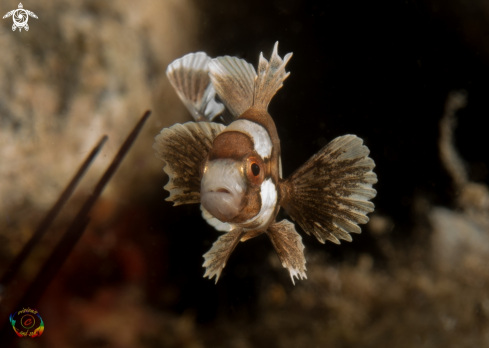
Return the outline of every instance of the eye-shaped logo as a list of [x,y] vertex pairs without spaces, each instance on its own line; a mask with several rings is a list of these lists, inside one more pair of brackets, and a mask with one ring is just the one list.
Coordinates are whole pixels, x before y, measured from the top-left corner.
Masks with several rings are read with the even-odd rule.
[[20,337],[30,337],[32,338],[40,336],[44,330],[44,324],[42,319],[37,310],[28,308],[25,308],[20,311],[12,313],[10,316],[10,322],[16,334]]
[[20,33],[23,28],[27,31],[29,30],[28,19],[29,15],[30,16],[37,19],[38,18],[36,14],[31,11],[30,11],[23,9],[23,7],[22,3],[19,3],[18,8],[9,12],[3,16],[4,19],[13,16],[13,23],[12,30],[14,31],[18,28]]

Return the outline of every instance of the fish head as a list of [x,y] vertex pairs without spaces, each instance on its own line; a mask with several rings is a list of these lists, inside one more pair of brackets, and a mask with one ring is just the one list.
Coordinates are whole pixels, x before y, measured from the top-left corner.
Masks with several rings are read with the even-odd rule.
[[201,166],[201,203],[207,211],[222,222],[238,223],[246,221],[254,217],[260,212],[261,202],[260,192],[262,184],[269,173],[268,165],[259,154],[255,151],[253,141],[244,133],[232,131],[222,133],[215,138],[212,148]]

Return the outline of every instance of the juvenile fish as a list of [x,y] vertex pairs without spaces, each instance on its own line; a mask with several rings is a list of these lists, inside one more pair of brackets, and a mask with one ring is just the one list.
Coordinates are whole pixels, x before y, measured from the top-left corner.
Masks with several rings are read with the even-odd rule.
[[[277,52],[277,42],[269,62],[260,54],[257,71],[245,60],[227,56],[212,59],[202,52],[188,54],[168,65],[167,75],[177,93],[196,121],[164,128],[155,139],[156,156],[165,162],[164,171],[169,175],[169,182],[164,188],[169,191],[168,201],[173,201],[174,205],[200,203],[204,220],[223,233],[204,256],[205,277],[216,277],[216,284],[230,255],[238,243],[266,233],[270,239],[282,264],[290,273],[293,283],[294,277],[307,278],[302,239],[289,220],[275,221],[280,207],[284,208],[291,218],[298,223],[307,234],[313,234],[322,244],[327,240],[339,244],[341,240],[352,241],[350,233],[361,233],[359,225],[368,222],[366,214],[374,210],[374,204],[368,201],[377,195],[372,186],[378,180],[373,170],[375,165],[361,139],[351,134],[334,139],[286,179],[282,178],[280,143],[275,124],[267,110],[268,104],[289,74],[284,67],[293,54],[288,54],[282,59]],[[222,114],[227,126],[210,121]],[[216,101],[216,93],[222,103]]]

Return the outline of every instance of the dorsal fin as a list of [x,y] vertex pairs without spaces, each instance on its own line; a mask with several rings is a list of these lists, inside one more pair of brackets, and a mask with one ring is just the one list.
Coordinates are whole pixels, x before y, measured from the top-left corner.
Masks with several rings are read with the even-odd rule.
[[284,80],[288,77],[289,73],[285,73],[285,65],[291,57],[292,53],[287,54],[283,60],[277,53],[278,45],[278,41],[274,47],[272,55],[269,62],[260,54],[258,69],[258,76],[252,65],[241,59],[235,57],[225,56],[212,59],[209,65],[209,73],[213,84],[219,97],[236,120],[243,113],[252,106],[266,110],[270,101],[275,94],[282,86]]
[[227,108],[236,119],[245,111],[252,106],[256,73],[252,65],[241,59],[235,57],[225,56],[212,59],[209,65],[209,74],[218,95]]
[[210,121],[223,112],[224,106],[215,100],[215,90],[210,80],[208,66],[211,59],[203,52],[197,52],[188,54],[172,62],[168,67],[166,73],[172,85],[181,99],[196,121]]
[[275,94],[283,85],[283,81],[289,76],[290,72],[285,72],[285,66],[292,56],[292,53],[288,53],[283,60],[278,54],[278,42],[276,42],[269,62],[264,58],[262,52],[260,55],[258,69],[258,76],[255,83],[254,100],[253,105],[258,108],[266,110],[270,101]]

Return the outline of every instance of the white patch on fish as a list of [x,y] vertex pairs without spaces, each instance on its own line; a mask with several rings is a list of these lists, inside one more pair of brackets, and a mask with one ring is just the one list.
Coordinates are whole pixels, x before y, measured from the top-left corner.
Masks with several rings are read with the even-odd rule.
[[277,191],[271,177],[263,182],[260,188],[261,204],[261,208],[259,213],[254,217],[239,225],[245,229],[259,230],[265,228],[268,224],[276,207],[277,201]]
[[269,135],[266,129],[262,126],[254,122],[242,119],[235,121],[222,132],[237,131],[245,134],[249,136],[252,140],[254,144],[256,152],[264,159],[271,156],[273,146]]

